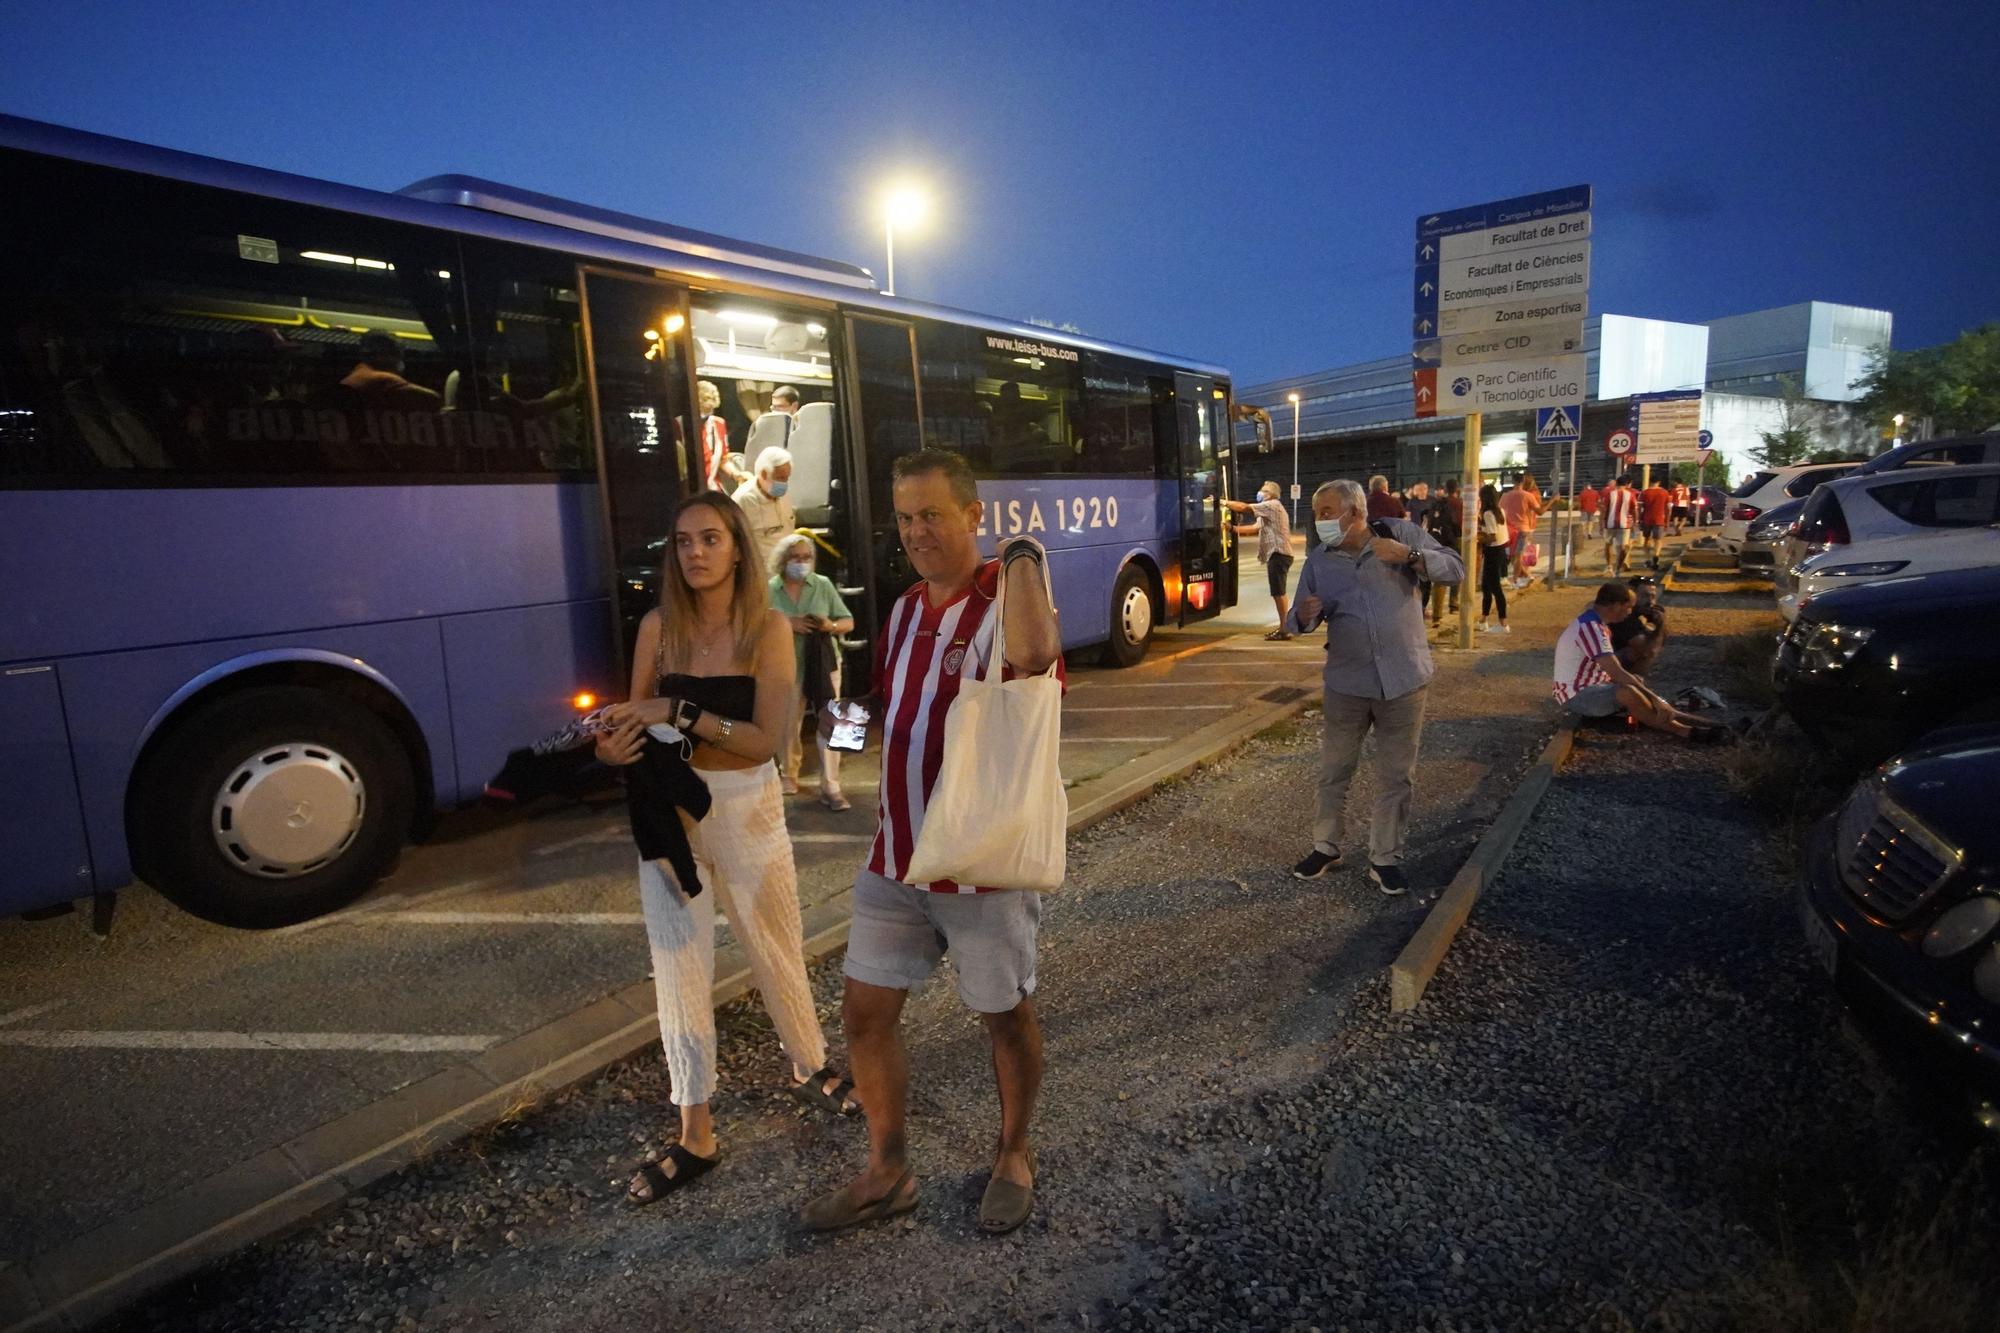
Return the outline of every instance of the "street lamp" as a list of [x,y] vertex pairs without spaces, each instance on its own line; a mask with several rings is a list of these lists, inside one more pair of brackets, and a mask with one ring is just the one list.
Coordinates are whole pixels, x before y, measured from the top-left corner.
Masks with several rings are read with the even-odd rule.
[[1299,426],[1300,396],[1296,391],[1287,395],[1294,412],[1294,472],[1291,496],[1291,521],[1294,527],[1299,523],[1298,504],[1300,487],[1299,468]]
[[1902,427],[1905,420],[1905,414],[1899,412],[1893,415],[1892,447],[1897,447],[1902,443],[1901,436]]
[[898,226],[908,228],[922,221],[928,211],[928,199],[917,186],[907,184],[896,187],[889,192],[884,201],[885,231],[887,258],[887,278],[884,295],[894,295],[895,284],[894,269],[894,242]]

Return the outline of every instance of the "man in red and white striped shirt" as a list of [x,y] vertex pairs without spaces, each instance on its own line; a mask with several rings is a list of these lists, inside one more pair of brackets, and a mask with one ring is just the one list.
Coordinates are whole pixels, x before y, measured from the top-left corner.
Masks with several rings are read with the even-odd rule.
[[[966,673],[983,668],[995,640],[991,609],[1002,578],[1007,578],[1004,673],[1036,674],[1061,665],[1059,629],[1043,583],[1041,544],[1022,537],[1002,543],[1000,559],[981,561],[976,542],[983,513],[972,472],[962,457],[946,450],[924,449],[895,459],[892,497],[899,537],[922,581],[895,601],[877,638],[873,695],[862,703],[883,723],[878,829],[866,863],[856,879],[845,967],[843,1019],[857,1088],[869,1125],[870,1155],[861,1177],[807,1205],[802,1219],[811,1229],[828,1230],[906,1212],[916,1205],[916,1183],[906,1151],[907,1059],[898,1028],[904,1001],[950,953],[961,999],[984,1017],[993,1049],[1001,1108],[1000,1146],[979,1214],[982,1231],[1008,1232],[1027,1219],[1034,1198],[1028,1132],[1042,1073],[1042,1038],[1033,1002],[1039,899],[1034,890],[940,882],[910,885],[904,878],[942,762],[946,714]],[[831,731],[833,710],[822,710],[822,731]]]
[[1603,512],[1606,573],[1615,575],[1623,572],[1626,560],[1628,543],[1637,517],[1639,498],[1629,476],[1620,476],[1606,491],[1603,501]]

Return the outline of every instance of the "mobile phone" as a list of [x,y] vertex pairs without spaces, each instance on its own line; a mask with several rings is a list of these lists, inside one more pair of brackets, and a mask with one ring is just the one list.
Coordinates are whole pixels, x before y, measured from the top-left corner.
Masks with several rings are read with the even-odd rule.
[[1370,533],[1376,537],[1395,540],[1395,533],[1389,521],[1385,518],[1377,518],[1369,521],[1368,525]]
[[846,700],[833,700],[826,705],[835,721],[827,743],[830,749],[858,753],[865,748],[866,730],[872,716],[867,707],[859,702]]

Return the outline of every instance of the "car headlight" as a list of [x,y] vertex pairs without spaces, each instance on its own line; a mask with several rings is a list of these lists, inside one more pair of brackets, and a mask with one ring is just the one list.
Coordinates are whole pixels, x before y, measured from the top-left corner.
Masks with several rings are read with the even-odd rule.
[[1805,672],[1836,671],[1850,662],[1873,635],[1874,629],[1864,626],[1845,626],[1835,623],[1814,623],[1800,636],[1799,649],[1800,669]]
[[1981,998],[1990,1003],[2000,1005],[2000,942],[1988,948],[1973,969],[1974,988]]
[[1827,566],[1807,571],[1814,575],[1832,577],[1877,577],[1896,573],[1907,567],[1910,562],[1906,560],[1887,560]]
[[2000,899],[1981,895],[1959,903],[1943,913],[1924,935],[1922,942],[1923,953],[1934,958],[1951,957],[1972,948],[1986,938],[2000,921]]

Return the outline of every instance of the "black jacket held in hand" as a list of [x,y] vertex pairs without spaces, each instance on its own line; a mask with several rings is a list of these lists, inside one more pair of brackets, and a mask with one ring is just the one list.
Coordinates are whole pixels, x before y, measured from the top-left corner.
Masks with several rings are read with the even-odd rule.
[[[712,803],[707,786],[688,761],[682,744],[649,737],[637,762],[623,770],[633,838],[643,858],[667,860],[684,892],[691,898],[702,891],[679,811],[684,809],[697,821],[705,817]],[[503,804],[521,803],[566,788],[583,769],[595,763],[595,737],[609,728],[599,709],[530,746],[510,751],[501,771],[484,788],[487,800]]]

